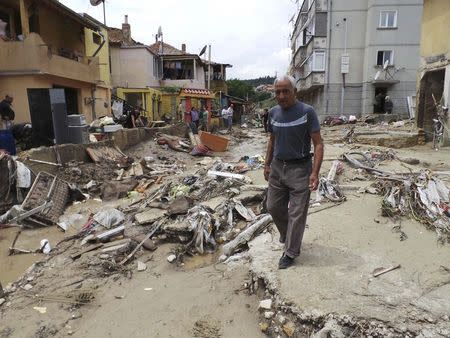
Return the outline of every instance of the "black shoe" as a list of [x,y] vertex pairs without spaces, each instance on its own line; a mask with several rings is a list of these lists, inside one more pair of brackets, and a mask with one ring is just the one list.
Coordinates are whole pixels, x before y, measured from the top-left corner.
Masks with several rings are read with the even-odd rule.
[[285,269],[291,266],[294,262],[294,258],[292,258],[284,254],[282,254],[284,255],[280,258],[278,268],[281,269]]
[[285,244],[286,238],[285,237],[281,237],[280,235],[279,240],[279,241],[281,244]]

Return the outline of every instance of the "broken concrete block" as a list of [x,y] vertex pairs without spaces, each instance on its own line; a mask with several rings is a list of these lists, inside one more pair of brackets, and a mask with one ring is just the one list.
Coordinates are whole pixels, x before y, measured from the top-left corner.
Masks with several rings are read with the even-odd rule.
[[0,298],[0,306],[6,301],[5,298]]
[[260,301],[259,305],[259,309],[266,310],[271,310],[272,306],[272,300],[270,299],[266,299],[261,301]]
[[169,203],[168,210],[168,214],[172,216],[173,215],[186,214],[190,208],[192,204],[192,200],[190,198],[183,196],[179,196]]
[[167,261],[170,263],[174,262],[176,259],[176,255],[172,254],[167,257]]
[[23,286],[23,289],[27,291],[31,290],[33,287],[31,284],[27,284]]
[[267,311],[264,313],[264,317],[267,319],[269,319],[273,317],[274,316],[274,312],[270,311]]
[[145,271],[147,269],[147,265],[143,262],[139,261],[137,261],[137,270],[140,271]]
[[141,225],[144,224],[149,224],[154,222],[163,217],[165,213],[165,210],[163,210],[155,208],[152,208],[146,211],[135,215],[135,219],[137,223]]

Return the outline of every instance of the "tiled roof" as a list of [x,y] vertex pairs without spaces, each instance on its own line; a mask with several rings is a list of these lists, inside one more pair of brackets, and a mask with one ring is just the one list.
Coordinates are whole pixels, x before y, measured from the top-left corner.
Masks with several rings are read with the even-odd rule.
[[205,89],[184,88],[183,88],[180,94],[180,96],[193,97],[197,97],[212,98],[214,97],[214,93],[212,91]]
[[143,44],[136,41],[132,39],[131,38],[132,42],[131,44],[126,42],[121,29],[117,28],[109,27],[108,30],[108,35],[110,44],[118,44],[123,45],[121,44],[128,45],[143,45]]
[[[166,43],[163,43],[163,53],[162,55],[184,55],[187,53],[184,53],[180,50]],[[161,49],[161,44],[162,42],[159,41],[149,46],[150,49],[153,53],[158,54],[162,54],[160,53]]]
[[186,88],[182,90],[185,91],[183,92],[187,94],[204,95],[212,95],[212,92],[206,89],[198,89]]

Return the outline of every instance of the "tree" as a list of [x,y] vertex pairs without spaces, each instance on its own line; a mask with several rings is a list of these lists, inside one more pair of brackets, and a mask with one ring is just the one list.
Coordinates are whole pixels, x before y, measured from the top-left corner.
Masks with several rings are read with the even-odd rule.
[[240,98],[245,99],[246,99],[248,94],[249,99],[253,96],[254,92],[254,88],[249,84],[241,80],[237,79],[230,79],[232,80],[227,80],[228,92],[229,95]]

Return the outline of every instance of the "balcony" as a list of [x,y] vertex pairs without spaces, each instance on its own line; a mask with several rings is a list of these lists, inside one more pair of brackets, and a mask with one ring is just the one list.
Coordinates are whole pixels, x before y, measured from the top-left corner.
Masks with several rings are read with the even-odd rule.
[[98,64],[99,62],[97,57],[92,59],[90,63],[87,57],[80,57],[76,60],[54,54],[49,47],[38,34],[32,33],[23,41],[14,41],[0,42],[0,74],[18,74],[22,75],[33,74],[46,74],[96,84],[100,79],[99,68]]
[[312,72],[305,78],[301,78],[297,83],[297,89],[299,92],[306,91],[319,87],[324,86],[325,82],[325,73],[323,72]]

